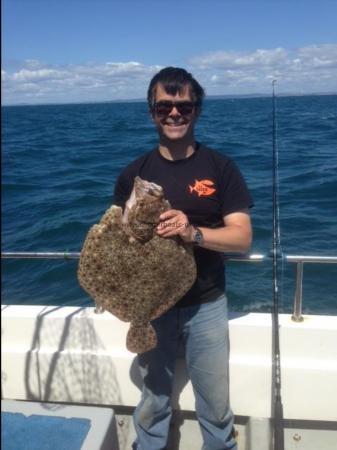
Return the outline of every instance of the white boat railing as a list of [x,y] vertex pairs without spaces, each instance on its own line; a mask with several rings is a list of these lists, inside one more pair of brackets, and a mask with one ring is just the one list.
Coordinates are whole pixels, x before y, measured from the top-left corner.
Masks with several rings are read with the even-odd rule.
[[[303,321],[302,310],[303,288],[303,272],[304,264],[310,263],[327,264],[337,264],[337,256],[318,256],[296,255],[282,255],[283,259],[287,262],[296,264],[296,287],[293,305],[292,321],[299,322]],[[1,259],[61,259],[68,260],[79,259],[80,255],[80,252],[71,252],[66,251],[62,252],[1,252]],[[271,259],[271,256],[260,254],[225,254],[227,261],[252,262],[254,263],[261,262]],[[96,310],[97,313],[102,312],[98,307]]]

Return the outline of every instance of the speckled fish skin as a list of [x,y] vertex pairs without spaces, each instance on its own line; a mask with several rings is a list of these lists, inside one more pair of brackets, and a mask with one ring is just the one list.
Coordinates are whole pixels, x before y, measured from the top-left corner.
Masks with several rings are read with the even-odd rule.
[[164,198],[162,187],[136,177],[133,190],[123,213],[122,208],[114,205],[108,209],[99,222],[90,228],[81,252],[78,270],[78,277],[80,284],[99,305],[122,320],[130,323],[126,344],[129,352],[140,353],[153,349],[157,343],[156,334],[150,322],[171,308],[192,286],[196,277],[196,269],[193,251],[190,245],[184,244],[180,238],[160,238],[155,232],[155,228],[159,221],[160,214],[171,207]]

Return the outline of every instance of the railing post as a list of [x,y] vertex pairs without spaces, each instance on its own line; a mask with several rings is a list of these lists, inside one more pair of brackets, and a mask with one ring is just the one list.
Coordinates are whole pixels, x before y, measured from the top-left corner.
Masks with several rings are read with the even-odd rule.
[[96,304],[94,311],[94,313],[99,314],[105,313],[103,312],[105,311],[104,308],[102,306]]
[[302,314],[302,301],[303,279],[303,261],[297,261],[296,268],[296,288],[294,302],[292,320],[296,322],[301,322],[304,320]]

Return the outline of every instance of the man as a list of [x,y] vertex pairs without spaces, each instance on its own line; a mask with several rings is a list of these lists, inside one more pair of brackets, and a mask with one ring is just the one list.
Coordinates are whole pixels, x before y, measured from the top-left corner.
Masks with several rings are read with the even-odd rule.
[[173,308],[153,322],[158,338],[158,346],[154,349],[137,356],[144,383],[141,401],[135,411],[134,420],[137,438],[133,448],[139,450],[161,450],[166,448],[171,414],[170,399],[175,361],[180,340],[185,344],[185,357],[196,400],[196,411],[204,442],[203,450],[237,449],[233,433],[233,415],[229,405],[228,370],[229,351],[228,340],[228,327],[223,258],[222,252],[246,252],[251,245],[252,233],[248,209],[253,203],[240,172],[229,158],[209,149],[195,140],[194,127],[201,110],[204,93],[203,89],[191,74],[180,68],[167,67],[156,74],[149,84],[148,101],[151,117],[157,128],[159,139],[159,146],[130,164],[122,173],[116,182],[114,203],[123,207],[131,192],[135,175],[163,186],[165,196],[174,208],[161,215],[157,233],[164,238],[179,235],[186,243],[193,243],[197,269],[197,279],[191,289]]

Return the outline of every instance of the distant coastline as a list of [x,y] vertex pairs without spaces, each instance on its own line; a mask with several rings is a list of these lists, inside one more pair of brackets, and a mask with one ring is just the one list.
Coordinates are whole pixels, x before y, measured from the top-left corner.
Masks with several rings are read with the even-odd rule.
[[[122,103],[145,103],[148,101],[144,98],[134,99],[124,99],[92,101],[72,102],[63,103],[65,102],[31,103],[24,103],[6,104],[2,104],[1,107],[33,106],[56,106],[79,105],[99,104]],[[271,95],[271,93],[254,93],[250,94],[237,94],[215,95],[207,95],[205,100],[237,99],[262,98],[269,98]],[[322,96],[333,96],[337,95],[337,91],[335,92],[323,92],[301,93],[277,93],[277,97],[299,97]]]

